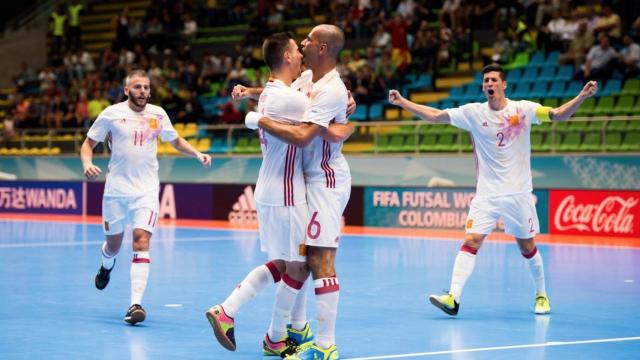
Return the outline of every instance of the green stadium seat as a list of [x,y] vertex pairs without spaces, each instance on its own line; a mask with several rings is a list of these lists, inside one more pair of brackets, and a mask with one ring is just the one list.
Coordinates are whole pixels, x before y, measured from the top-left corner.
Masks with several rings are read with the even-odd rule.
[[628,122],[627,129],[629,131],[640,131],[640,120],[632,120]]
[[570,125],[571,131],[576,131],[581,132],[586,131],[587,128],[589,124],[589,121],[580,121],[574,120],[569,122],[571,123],[571,127]]
[[571,121],[554,121],[555,129],[558,132],[568,132],[572,131],[572,127],[574,123],[578,123],[577,122]]
[[597,151],[601,150],[601,134],[598,132],[591,132],[586,134],[584,140],[579,146],[579,151]]
[[443,134],[439,136],[437,144],[435,149],[436,151],[447,152],[452,152],[457,151],[458,147],[458,145],[456,141],[455,140],[455,135],[453,134]]
[[579,150],[580,142],[581,138],[581,134],[576,132],[569,132],[562,137],[562,141],[557,148],[560,151],[575,151]]
[[559,99],[555,98],[544,98],[542,102],[542,105],[547,107],[551,107],[554,108],[559,106]]
[[629,132],[625,134],[623,142],[621,146],[621,150],[626,151],[640,151],[640,131],[632,131],[634,132]]
[[396,134],[397,135],[392,135],[389,141],[387,148],[386,148],[388,152],[400,152],[404,151],[405,140],[405,136],[404,135]]
[[622,140],[622,132],[612,131],[614,132],[607,132],[605,139],[604,149],[607,151],[619,151],[621,150]]
[[542,148],[543,143],[544,139],[544,135],[545,134],[537,132],[539,133],[533,133],[532,132],[530,142],[531,140],[531,150],[536,152],[543,151]]
[[609,120],[607,123],[606,128],[607,132],[614,131],[618,131],[623,132],[627,129],[628,123],[628,121],[624,120]]
[[538,125],[533,125],[531,128],[531,132],[534,133],[547,133],[551,131],[552,130],[553,122],[547,121],[543,121],[545,122],[542,122]]
[[600,98],[598,102],[596,107],[594,108],[593,113],[595,115],[601,115],[599,116],[609,115],[613,114],[614,110],[613,111],[615,104],[615,98],[612,96],[605,96]]
[[416,127],[413,125],[401,125],[399,128],[399,133],[402,134],[407,135],[414,134],[416,130]]
[[420,142],[419,149],[421,151],[427,152],[434,151],[435,151],[436,147],[437,139],[437,135],[433,133],[428,133],[423,135],[422,134],[422,138]]
[[386,135],[378,135],[376,145],[376,149],[380,152],[387,152],[388,150],[389,145],[390,141],[390,136]]
[[248,152],[249,144],[249,138],[243,137],[237,140],[236,144],[233,149],[234,154],[235,153],[246,153]]
[[575,116],[582,117],[588,116],[592,116],[594,112],[595,106],[595,98],[591,97],[586,99],[585,100],[581,105],[577,111],[576,110]]
[[605,122],[603,121],[588,121],[586,126],[585,131],[594,132],[601,132],[605,125]]
[[460,134],[460,142],[461,150],[464,152],[469,152],[473,151],[473,145],[471,142],[470,136],[468,132],[463,130]]
[[405,136],[404,146],[402,147],[402,151],[405,152],[415,152],[418,146],[419,135],[417,134],[412,134]]
[[521,52],[517,54],[516,55],[514,59],[511,63],[507,64],[503,67],[505,70],[509,70],[517,68],[526,66],[529,60],[529,53],[525,52]]
[[631,95],[624,95],[619,98],[613,110],[613,115],[630,115],[633,113],[633,109],[635,101],[635,96]]
[[628,79],[621,90],[620,94],[623,95],[640,95],[640,79]]

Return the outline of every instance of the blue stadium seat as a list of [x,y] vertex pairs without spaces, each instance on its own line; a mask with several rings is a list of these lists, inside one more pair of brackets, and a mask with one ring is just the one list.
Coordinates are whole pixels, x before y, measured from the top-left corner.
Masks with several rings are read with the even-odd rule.
[[566,81],[570,80],[573,76],[573,67],[570,65],[564,65],[559,67],[556,77],[557,80],[561,80]]
[[[509,71],[507,75],[507,81],[510,82],[514,83],[518,82],[522,79],[522,75],[523,73],[522,69],[515,69],[510,71]],[[482,83],[482,82],[483,81],[479,82]]]
[[556,72],[556,66],[547,66],[542,69],[540,74],[538,78],[539,81],[553,81],[555,80]]
[[610,79],[612,80],[608,80],[602,91],[598,92],[599,96],[607,96],[617,94],[621,92],[622,84],[621,80],[617,79]]
[[516,99],[529,99],[531,96],[530,91],[531,93],[531,88],[530,83],[520,83],[513,92],[511,96],[511,98]]
[[534,53],[529,62],[527,66],[530,67],[541,67],[545,66],[545,56],[543,52],[537,52],[535,53]]
[[540,82],[535,82],[532,90],[529,95],[529,97],[533,97],[542,98],[546,97],[548,92],[547,82],[543,81],[538,81]]
[[559,98],[561,98],[565,96],[565,92],[566,84],[564,81],[553,81],[550,89],[546,97]]
[[538,78],[538,68],[534,67],[527,67],[522,77],[522,81],[524,81],[535,82]]
[[555,67],[558,65],[558,61],[560,54],[560,52],[558,51],[553,51],[549,53],[545,62],[545,66],[548,67]]

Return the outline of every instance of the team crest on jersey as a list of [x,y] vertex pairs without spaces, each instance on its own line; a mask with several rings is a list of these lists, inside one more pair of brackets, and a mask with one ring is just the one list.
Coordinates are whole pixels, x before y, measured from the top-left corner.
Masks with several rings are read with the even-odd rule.
[[149,128],[153,130],[154,130],[158,128],[158,121],[155,117],[151,117],[149,120]]
[[504,135],[504,140],[508,141],[519,136],[524,130],[526,123],[526,119],[524,114],[521,108],[516,108],[516,113],[506,113],[502,114],[502,131]]

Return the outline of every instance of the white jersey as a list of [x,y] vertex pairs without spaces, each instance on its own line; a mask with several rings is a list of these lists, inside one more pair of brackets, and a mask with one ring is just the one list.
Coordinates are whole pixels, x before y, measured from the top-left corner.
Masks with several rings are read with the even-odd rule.
[[128,100],[120,103],[109,106],[100,113],[86,135],[96,142],[108,141],[112,154],[109,162],[104,193],[105,196],[139,196],[147,194],[157,194],[159,190],[157,151],[157,141],[158,135],[164,141],[174,141],[178,136],[167,114],[161,107],[149,104],[140,112],[133,111],[128,104]]
[[[312,74],[310,70],[303,72],[299,78],[292,84],[292,88],[300,91],[310,97],[311,104],[304,114],[302,121],[317,124],[327,129],[332,121],[339,123],[347,123],[346,111],[348,102],[348,95],[347,90],[336,69],[333,69],[315,83],[312,82]],[[351,178],[349,166],[341,151],[343,143],[329,143],[320,137],[316,137],[304,148],[303,157],[303,165],[306,183],[324,184],[327,188],[335,188],[346,184],[350,184]]]
[[[260,140],[263,158],[255,191],[255,201],[263,205],[272,206],[292,206],[306,203],[304,176],[302,170],[302,149],[284,142],[266,131],[259,129]],[[270,80],[260,95],[258,106],[258,111],[264,116],[277,121],[289,124],[299,124],[309,104],[309,99],[303,94],[294,90],[279,80]]]
[[528,101],[512,101],[507,99],[507,105],[504,109],[497,111],[492,110],[487,102],[481,103],[472,103],[456,108],[447,110],[453,126],[469,131],[473,142],[477,168],[477,183],[476,196],[497,196],[523,193],[532,191],[532,179],[530,161],[530,154],[531,150],[530,137],[531,125],[540,123],[535,111],[542,105]]

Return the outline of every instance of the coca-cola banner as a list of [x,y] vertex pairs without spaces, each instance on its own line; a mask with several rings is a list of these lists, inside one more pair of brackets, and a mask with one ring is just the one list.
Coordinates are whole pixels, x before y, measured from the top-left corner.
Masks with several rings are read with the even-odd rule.
[[640,237],[640,191],[607,191],[585,190],[551,190],[549,194],[549,230],[553,234],[606,235],[612,236],[635,237]]

